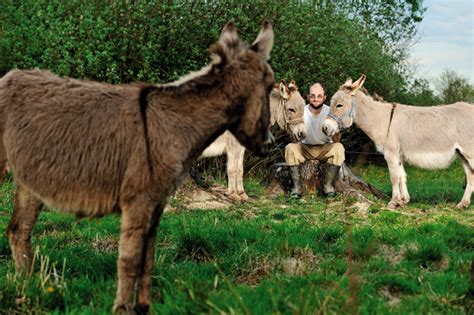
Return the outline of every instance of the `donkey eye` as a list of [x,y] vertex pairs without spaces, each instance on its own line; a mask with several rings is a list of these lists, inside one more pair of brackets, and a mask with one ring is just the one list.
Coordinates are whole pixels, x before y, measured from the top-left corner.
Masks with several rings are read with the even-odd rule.
[[288,109],[288,110],[293,113],[297,112],[294,110],[296,109],[291,108]]
[[337,103],[336,108],[340,108],[344,106],[342,104],[338,104]]

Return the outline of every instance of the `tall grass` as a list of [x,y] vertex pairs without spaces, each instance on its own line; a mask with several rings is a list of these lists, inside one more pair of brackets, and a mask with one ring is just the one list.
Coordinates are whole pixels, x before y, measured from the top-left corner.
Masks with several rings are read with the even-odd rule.
[[[430,205],[431,204],[458,202],[461,200],[464,191],[465,183],[465,177],[462,165],[457,159],[449,168],[445,169],[429,170],[417,168],[409,165],[404,166],[407,174],[407,182],[408,190],[410,194],[412,202]],[[359,165],[355,166],[355,173],[368,182],[390,195],[391,193],[391,186],[389,174],[385,164],[382,165],[368,164],[366,165]]]
[[[462,174],[458,164],[441,175],[408,168],[409,183],[414,203],[398,211],[385,210],[386,200],[377,200],[366,210],[357,207],[350,198],[339,197],[330,202],[319,197],[307,196],[301,201],[288,200],[283,196],[269,196],[257,180],[248,180],[245,187],[252,198],[248,203],[235,205],[226,210],[187,209],[177,203],[178,212],[165,212],[158,234],[156,259],[152,277],[153,313],[158,314],[273,314],[382,313],[410,314],[429,313],[466,314],[472,311],[472,290],[469,271],[474,251],[474,235],[472,209],[461,211],[453,208],[462,193]],[[116,287],[116,262],[120,218],[116,216],[78,220],[71,216],[46,210],[42,212],[34,232],[33,247],[38,249],[33,273],[25,279],[15,276],[9,245],[4,235],[0,236],[0,313],[110,314]],[[366,180],[388,192],[390,188],[386,167],[369,166],[355,169]],[[7,181],[1,189],[0,232],[5,231],[12,209],[13,184]],[[418,184],[430,188],[416,190]],[[452,184],[436,185],[448,180]]]

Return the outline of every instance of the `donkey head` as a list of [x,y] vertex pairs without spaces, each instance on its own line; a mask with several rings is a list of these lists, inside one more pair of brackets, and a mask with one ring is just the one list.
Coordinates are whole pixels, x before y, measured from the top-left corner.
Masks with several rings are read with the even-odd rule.
[[292,80],[287,86],[286,81],[282,79],[279,84],[275,86],[274,91],[272,95],[278,94],[278,101],[274,100],[270,103],[272,113],[271,122],[272,126],[275,121],[278,121],[279,126],[299,141],[306,137],[306,129],[304,123],[304,113],[305,101],[299,92],[294,80]]
[[224,28],[218,42],[210,49],[219,62],[224,82],[222,89],[227,97],[232,98],[232,105],[229,111],[229,123],[227,127],[239,141],[244,146],[261,156],[267,153],[273,140],[269,128],[270,111],[269,106],[269,95],[274,83],[274,73],[267,62],[273,43],[274,34],[270,22],[264,22],[261,31],[252,45],[247,45],[240,40],[233,23],[229,22]]
[[332,97],[330,103],[330,112],[331,116],[335,118],[341,128],[348,128],[353,124],[355,115],[356,108],[355,95],[357,91],[361,88],[367,76],[363,75],[356,81],[352,83],[352,79],[348,79]]

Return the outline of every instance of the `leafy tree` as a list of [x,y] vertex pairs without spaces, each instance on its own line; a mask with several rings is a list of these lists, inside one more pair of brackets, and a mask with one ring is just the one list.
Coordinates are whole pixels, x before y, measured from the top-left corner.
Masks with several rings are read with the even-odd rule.
[[348,13],[353,19],[361,22],[369,29],[374,30],[383,41],[388,44],[399,44],[410,40],[416,35],[418,23],[422,21],[423,15],[426,10],[423,6],[423,0],[341,0],[332,2],[341,10]]
[[441,104],[442,100],[434,93],[426,79],[414,79],[412,83],[409,84],[405,92],[400,95],[398,102],[410,105],[429,106]]
[[330,2],[335,3],[339,11],[345,12],[347,16],[360,23],[369,31],[373,32],[382,42],[386,50],[393,58],[397,60],[397,70],[406,79],[410,79],[413,74],[413,64],[402,62],[410,57],[410,47],[418,40],[417,33],[419,23],[422,21],[426,9],[423,5],[423,0],[336,0]]
[[368,74],[367,86],[388,98],[394,98],[403,91],[405,79],[397,68],[401,61],[387,51],[385,43],[366,27],[340,10],[335,10],[333,6],[323,3],[319,6],[310,1],[271,1],[263,4],[256,0],[243,2],[229,1],[180,1],[166,2],[144,1],[132,2],[80,0],[61,1],[55,0],[21,1],[0,0],[3,11],[1,27],[0,48],[3,60],[0,66],[1,74],[12,68],[45,68],[61,75],[112,82],[150,81],[161,82],[173,80],[190,71],[198,69],[208,61],[207,49],[218,37],[222,27],[229,19],[234,19],[243,38],[253,40],[262,20],[269,17],[273,22],[276,36],[271,62],[278,78],[295,79],[304,92],[313,81],[321,81],[332,94],[348,76],[356,77],[363,73]]
[[440,95],[442,99],[446,104],[450,104],[459,101],[474,102],[474,86],[469,83],[468,79],[459,74],[453,70],[446,69],[440,76],[436,82],[436,86]]

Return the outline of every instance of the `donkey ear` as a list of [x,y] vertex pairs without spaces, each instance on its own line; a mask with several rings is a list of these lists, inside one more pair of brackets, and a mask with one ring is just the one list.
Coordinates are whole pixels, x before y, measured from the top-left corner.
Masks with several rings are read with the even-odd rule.
[[283,99],[287,99],[289,98],[289,94],[288,87],[286,85],[285,81],[282,79],[279,84],[279,89],[280,95]]
[[298,91],[298,88],[294,80],[291,80],[289,84],[288,83],[288,88],[290,92],[294,92]]
[[269,59],[269,55],[274,43],[274,35],[272,25],[269,21],[265,20],[263,24],[259,34],[254,42],[250,48],[256,52],[260,53],[265,60]]
[[376,101],[384,102],[384,98],[383,97],[379,95],[375,92],[372,96],[372,98]]
[[222,31],[220,36],[219,41],[227,47],[237,46],[239,45],[235,45],[235,43],[239,43],[240,41],[236,28],[233,21],[229,21],[224,27]]
[[211,62],[215,65],[224,64],[233,58],[237,54],[238,54],[241,48],[241,42],[239,37],[235,26],[233,21],[229,21],[224,27],[219,38],[218,42],[211,46],[209,50],[210,50],[213,62]]
[[366,78],[365,74],[362,74],[360,78],[353,83],[352,83],[350,87],[351,90],[351,94],[354,95],[357,91],[358,90],[362,87],[364,83]]
[[350,78],[348,78],[344,84],[341,86],[347,88],[351,88],[352,84],[352,79]]

